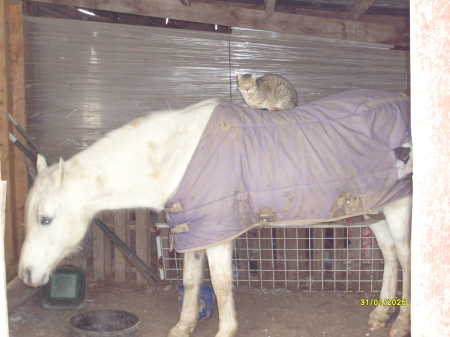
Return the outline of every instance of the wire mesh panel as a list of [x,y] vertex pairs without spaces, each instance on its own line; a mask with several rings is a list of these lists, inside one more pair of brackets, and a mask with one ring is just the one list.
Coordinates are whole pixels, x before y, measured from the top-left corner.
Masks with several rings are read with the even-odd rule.
[[[369,228],[356,226],[348,227],[324,225],[305,228],[276,228],[268,227],[258,230],[249,231],[238,238],[234,241],[233,262],[234,282],[236,286],[248,286],[263,289],[283,288],[295,291],[352,291],[377,292],[381,290],[384,263],[381,252],[373,235]],[[182,255],[169,250],[169,230],[165,224],[158,224],[159,234],[157,238],[160,270],[161,279],[178,282],[182,282]],[[209,282],[208,266],[206,262],[205,267],[205,282]]]

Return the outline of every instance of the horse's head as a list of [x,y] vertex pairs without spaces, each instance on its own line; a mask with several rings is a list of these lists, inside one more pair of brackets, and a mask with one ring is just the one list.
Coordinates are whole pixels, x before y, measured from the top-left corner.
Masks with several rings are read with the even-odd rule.
[[48,282],[50,273],[55,269],[59,262],[76,248],[84,236],[89,222],[89,218],[82,209],[82,196],[74,181],[68,177],[69,173],[66,170],[64,161],[48,167],[43,157],[39,155],[37,165],[38,174],[33,186],[28,195],[25,207],[25,215],[26,237],[22,250],[19,265],[19,276],[25,284],[36,287]]

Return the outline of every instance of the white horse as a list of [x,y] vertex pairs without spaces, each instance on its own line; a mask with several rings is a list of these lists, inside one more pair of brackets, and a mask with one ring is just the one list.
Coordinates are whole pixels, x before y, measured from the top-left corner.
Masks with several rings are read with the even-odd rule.
[[[37,164],[38,176],[27,198],[25,219],[26,237],[22,250],[19,266],[19,276],[27,286],[37,287],[47,283],[51,273],[62,259],[78,247],[86,232],[91,219],[101,210],[145,207],[158,211],[163,210],[167,201],[176,190],[181,180],[211,114],[218,103],[214,100],[207,100],[181,110],[155,113],[135,120],[114,131],[70,159],[48,167],[43,157],[39,156]],[[170,337],[189,336],[197,325],[197,301],[202,275],[202,267],[205,253],[209,262],[212,283],[217,299],[220,322],[216,337],[233,337],[238,327],[235,311],[232,290],[232,243],[229,241],[203,250],[185,253],[183,278],[184,288],[184,302],[179,321],[169,332]],[[386,219],[370,226],[376,236],[385,260],[385,266],[380,299],[396,299],[398,261],[403,269],[403,297],[406,301],[390,332],[390,336],[406,336],[410,329],[410,243],[411,195],[390,203],[383,208]],[[369,316],[369,326],[373,328],[385,327],[393,307],[380,304]]]

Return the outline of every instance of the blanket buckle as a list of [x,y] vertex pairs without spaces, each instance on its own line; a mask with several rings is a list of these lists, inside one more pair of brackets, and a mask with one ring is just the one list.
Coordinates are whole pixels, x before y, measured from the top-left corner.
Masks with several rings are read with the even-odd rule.
[[171,233],[170,244],[169,248],[169,252],[172,252],[174,248],[174,235],[179,233],[183,233],[189,231],[189,227],[187,223],[182,223],[175,226],[170,229]]
[[277,217],[275,212],[269,207],[264,207],[260,208],[257,214],[257,220],[259,224],[259,228],[263,228],[267,226],[272,222],[276,222],[277,221]]

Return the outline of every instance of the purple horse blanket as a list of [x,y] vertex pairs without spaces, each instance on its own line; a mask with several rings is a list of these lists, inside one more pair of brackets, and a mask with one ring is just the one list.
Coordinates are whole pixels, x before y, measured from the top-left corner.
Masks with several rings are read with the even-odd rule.
[[397,167],[399,160],[398,150],[405,144],[411,143],[410,124],[410,103],[408,98],[402,94],[365,90],[352,90],[317,100],[287,111],[271,112],[252,109],[233,104],[218,105],[212,115],[179,187],[166,206],[166,220],[171,229],[173,247],[180,252],[202,249],[233,239],[264,221],[288,222],[292,220],[310,222],[330,222],[362,214],[368,214],[394,200],[412,193],[411,179],[399,179]]

